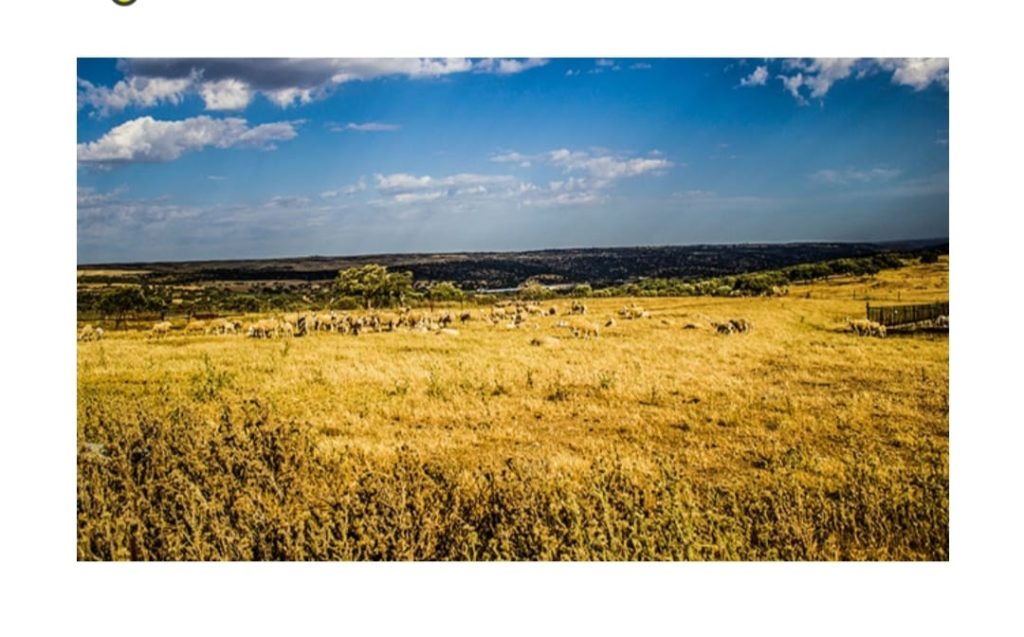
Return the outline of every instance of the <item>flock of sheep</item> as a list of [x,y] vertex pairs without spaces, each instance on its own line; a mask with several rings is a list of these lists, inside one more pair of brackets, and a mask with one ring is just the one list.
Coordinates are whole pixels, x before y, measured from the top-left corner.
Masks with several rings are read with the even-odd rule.
[[[888,330],[886,326],[877,322],[866,319],[854,319],[846,318],[848,330],[859,336],[865,336],[881,338],[885,338]],[[910,327],[914,328],[929,328],[948,329],[949,325],[948,316],[941,315],[930,321],[922,321]]]
[[[155,323],[148,332],[148,338],[161,339],[175,333],[190,335],[241,335],[261,339],[288,336],[298,337],[321,333],[331,333],[357,336],[364,332],[393,332],[400,329],[451,336],[460,335],[454,326],[477,319],[511,330],[526,327],[530,318],[555,317],[561,313],[556,306],[543,307],[538,303],[515,301],[499,302],[485,312],[458,311],[444,310],[437,313],[403,307],[395,311],[380,311],[357,314],[312,311],[257,320],[244,325],[238,320],[220,318],[209,320],[190,320],[180,330],[167,320]],[[585,319],[589,308],[582,301],[574,300],[554,327],[568,330],[572,337],[584,339],[599,338],[601,329],[598,324]],[[733,319],[726,322],[711,322],[711,327],[721,334],[748,332],[752,326],[746,319]],[[651,319],[651,313],[635,302],[618,310],[617,315],[620,320]],[[103,335],[103,329],[86,325],[79,332],[79,341],[99,340]],[[605,329],[614,328],[617,320],[613,316],[602,323]],[[687,329],[698,328],[697,324],[686,324]],[[670,325],[669,321],[663,319],[662,324]]]

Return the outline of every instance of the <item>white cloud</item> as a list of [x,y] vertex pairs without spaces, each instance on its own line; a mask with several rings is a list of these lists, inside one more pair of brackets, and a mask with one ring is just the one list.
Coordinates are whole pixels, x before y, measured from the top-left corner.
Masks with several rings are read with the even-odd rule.
[[604,153],[595,153],[584,151],[572,151],[564,148],[551,151],[546,155],[549,162],[563,168],[566,172],[581,171],[586,172],[596,178],[606,180],[637,176],[649,172],[661,172],[673,166],[672,162],[659,156],[626,158]]
[[199,92],[205,103],[207,110],[241,110],[247,107],[253,98],[253,93],[248,85],[234,78],[227,78],[222,80],[203,82],[199,85]]
[[919,91],[924,90],[934,83],[938,84],[948,90],[949,76],[949,69],[948,58],[908,58],[904,59],[884,59],[877,61],[883,69],[893,71],[892,79],[893,83],[910,86]]
[[600,67],[611,67],[615,65],[615,63],[613,60],[605,59],[599,59],[595,61],[596,65]]
[[177,78],[173,79],[132,77],[116,83],[113,87],[97,86],[83,79],[78,78],[78,108],[92,107],[97,115],[106,116],[113,112],[118,112],[130,107],[152,107],[163,103],[180,104],[192,82],[191,78]]
[[902,170],[883,167],[876,167],[869,169],[856,169],[850,168],[841,170],[831,169],[823,169],[815,172],[812,176],[815,180],[834,185],[846,185],[858,183],[862,184],[889,181],[902,174]]
[[492,73],[501,75],[514,74],[546,65],[549,60],[537,58],[531,58],[523,60],[513,59],[493,59],[489,58],[477,62],[474,66],[474,71]]
[[176,159],[185,153],[209,147],[221,148],[246,147],[274,149],[274,142],[293,139],[297,135],[296,126],[302,122],[278,122],[249,127],[245,119],[237,118],[218,119],[202,116],[176,121],[163,121],[145,116],[124,123],[110,130],[100,140],[77,144],[78,161],[82,163],[107,164],[138,162],[164,162]]
[[800,72],[796,74],[788,77],[780,74],[778,77],[782,82],[785,89],[801,104],[806,104],[806,101],[800,93],[799,90],[803,84],[803,76]]
[[748,76],[741,79],[740,84],[742,86],[760,86],[766,83],[768,77],[767,66],[759,66]]
[[639,62],[637,63],[631,64],[628,68],[632,70],[644,70],[651,69],[652,65],[648,63],[644,62]]
[[445,191],[429,191],[427,192],[405,192],[394,195],[394,201],[401,204],[422,203],[420,202],[434,201],[447,195]]
[[834,83],[849,76],[856,60],[848,58],[817,58],[807,68],[807,74],[804,78],[804,85],[811,89],[811,97],[817,99],[824,97]]
[[[777,76],[783,83],[784,88],[801,104],[808,103],[801,89],[806,89],[807,98],[822,100],[835,83],[849,78],[862,79],[883,72],[891,72],[893,83],[912,87],[917,91],[923,90],[935,83],[948,90],[948,58],[904,58],[882,59],[828,58],[782,60],[781,65],[783,72]],[[743,86],[755,85],[755,73],[740,81]]]
[[353,131],[362,132],[388,132],[400,130],[400,125],[378,122],[355,123],[351,122],[344,125],[335,124],[328,128],[333,132]]
[[416,176],[404,173],[395,173],[397,174],[385,175],[379,174],[375,175],[377,191],[390,194],[435,189],[465,188],[482,185],[506,184],[514,181],[514,177],[507,175],[489,175],[466,173],[462,173],[440,178],[436,178],[429,176]]
[[500,163],[515,163],[524,168],[529,168],[532,164],[533,158],[516,152],[507,152],[492,156],[489,161]]

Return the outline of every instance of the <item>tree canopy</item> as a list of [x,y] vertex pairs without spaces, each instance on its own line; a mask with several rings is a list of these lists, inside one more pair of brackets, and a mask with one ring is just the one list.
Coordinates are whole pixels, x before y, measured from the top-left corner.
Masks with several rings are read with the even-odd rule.
[[389,272],[387,267],[377,264],[368,264],[360,267],[350,268],[340,271],[335,282],[336,289],[341,294],[360,298],[367,309],[401,303],[412,290],[413,276],[411,272]]

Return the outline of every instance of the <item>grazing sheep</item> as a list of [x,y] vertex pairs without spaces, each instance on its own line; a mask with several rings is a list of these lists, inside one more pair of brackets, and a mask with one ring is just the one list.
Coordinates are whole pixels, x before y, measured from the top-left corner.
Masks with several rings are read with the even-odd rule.
[[280,325],[278,321],[274,319],[263,319],[249,326],[248,336],[254,338],[271,338],[277,335],[280,329]]
[[79,332],[77,339],[80,341],[90,341],[96,339],[96,333],[93,327],[87,324],[88,325],[83,326]]
[[599,335],[598,327],[592,323],[584,321],[571,321],[568,326],[574,337],[588,339],[592,337],[596,339]]
[[150,333],[150,337],[155,338],[161,338],[166,336],[170,331],[172,326],[169,321],[163,321],[155,324],[152,328]]
[[632,303],[632,304],[623,308],[618,311],[619,316],[625,319],[630,319],[628,320],[643,318],[650,318],[650,313],[636,303]]
[[469,321],[472,320],[472,316],[471,312],[467,311],[462,313],[461,313],[459,317],[460,322],[464,323]]
[[609,328],[613,327],[617,324],[616,323],[614,319],[609,319],[604,325],[605,328]]
[[100,341],[103,337],[105,332],[104,332],[103,328],[99,327],[98,327],[96,328],[95,329],[95,340]]
[[557,307],[553,306],[549,308],[547,313],[549,316],[553,316],[557,315]]
[[571,304],[570,314],[575,315],[582,315],[586,314],[587,307],[584,303],[575,301]]
[[726,335],[732,334],[735,330],[734,326],[728,322],[723,323],[717,322],[713,322],[712,325],[716,328],[717,333],[721,334]]
[[882,338],[886,336],[887,330],[885,326],[867,319],[847,319],[849,328],[853,332],[859,336],[868,336]]
[[750,331],[752,328],[752,324],[745,319],[739,318],[741,319],[731,319],[729,322],[733,327],[736,332],[743,333]]
[[205,321],[190,321],[185,328],[185,334],[202,334],[206,333],[207,326]]

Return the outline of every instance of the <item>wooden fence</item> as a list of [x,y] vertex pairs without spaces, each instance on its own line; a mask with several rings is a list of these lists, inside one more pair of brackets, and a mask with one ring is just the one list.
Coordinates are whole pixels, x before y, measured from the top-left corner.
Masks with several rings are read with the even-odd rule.
[[867,319],[888,326],[898,326],[933,320],[941,316],[949,316],[949,306],[948,302],[924,304],[872,307],[869,302],[866,307]]

